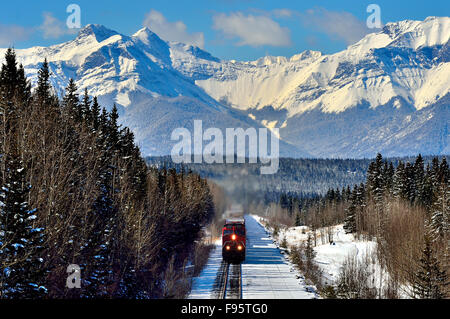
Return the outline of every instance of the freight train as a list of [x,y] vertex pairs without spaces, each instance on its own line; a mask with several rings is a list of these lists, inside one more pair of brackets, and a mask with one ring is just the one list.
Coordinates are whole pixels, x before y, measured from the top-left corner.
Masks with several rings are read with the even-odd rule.
[[234,218],[232,219],[226,219],[225,224],[222,231],[222,257],[225,262],[234,263],[240,263],[245,260],[246,252],[246,233],[245,220],[242,218]]

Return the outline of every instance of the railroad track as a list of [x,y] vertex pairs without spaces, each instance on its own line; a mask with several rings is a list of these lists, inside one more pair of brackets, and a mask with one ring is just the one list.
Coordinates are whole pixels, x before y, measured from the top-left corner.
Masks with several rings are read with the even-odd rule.
[[214,299],[242,299],[242,292],[241,281],[242,283],[241,274],[241,264],[232,264],[222,261],[222,262],[217,275],[214,286]]

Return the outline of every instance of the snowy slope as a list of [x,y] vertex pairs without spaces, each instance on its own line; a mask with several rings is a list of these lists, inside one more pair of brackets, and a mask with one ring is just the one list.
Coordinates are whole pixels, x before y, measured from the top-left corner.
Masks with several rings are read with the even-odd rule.
[[[357,238],[352,234],[346,234],[342,224],[330,227],[333,243],[328,242],[327,228],[320,228],[316,231],[317,239],[317,245],[314,249],[316,255],[314,261],[318,265],[322,272],[322,284],[336,286],[337,281],[343,266],[347,262],[349,258],[355,262],[365,265],[368,273],[368,285],[377,290],[379,295],[382,295],[389,282],[389,274],[386,269],[381,266],[376,256],[377,246],[376,241],[370,240],[361,240]],[[313,235],[311,231],[307,226],[300,226],[296,227],[285,228],[280,230],[277,239],[279,245],[285,238],[288,247],[305,245],[309,234]],[[407,287],[401,286],[398,291],[400,298],[410,298],[407,292]],[[255,217],[259,220],[265,220],[260,217]]]
[[[118,105],[122,123],[132,129],[144,155],[169,155],[173,146],[179,141],[171,141],[171,132],[177,128],[188,128],[192,131],[194,120],[203,120],[203,126],[205,130],[210,127],[220,128],[224,132],[227,127],[235,128],[264,127],[242,113],[218,102],[196,85],[193,79],[178,71],[174,66],[189,65],[194,61],[220,61],[201,49],[179,43],[170,43],[162,40],[154,33],[145,27],[132,36],[123,35],[99,25],[89,25],[82,29],[74,40],[47,48],[37,47],[17,51],[18,61],[24,65],[27,73],[35,84],[37,77],[37,73],[46,57],[53,75],[51,81],[61,96],[70,78],[74,78],[81,94],[87,88],[90,95],[98,96],[100,104],[110,109],[114,103]],[[283,155],[308,156],[309,154],[281,140],[280,151]],[[0,49],[0,56],[4,56],[5,49]],[[197,64],[195,69],[202,69]]]
[[[37,72],[46,57],[53,72],[53,82],[61,91],[65,86],[70,78],[75,78],[81,92],[87,87],[90,94],[103,97],[103,101],[109,104],[117,103],[124,107],[131,105],[131,95],[142,93],[152,97],[172,97],[183,96],[197,98],[218,110],[223,110],[219,104],[191,81],[172,68],[171,64],[169,44],[162,40],[155,34],[146,28],[139,31],[131,37],[123,35],[99,25],[89,25],[82,29],[74,40],[47,48],[41,47],[36,47],[24,50],[17,50],[18,60],[25,66],[27,73],[35,82]],[[4,50],[0,50],[0,55],[4,56]]]
[[[329,243],[326,238],[322,238],[320,228],[317,232],[318,236],[317,245],[314,249],[316,255],[315,260],[317,264],[323,272],[323,279],[326,284],[334,284],[345,261],[350,256],[355,256],[361,259],[376,252],[376,241],[370,241],[357,240],[352,234],[346,234],[342,225],[332,226],[333,240],[333,245]],[[278,239],[280,243],[285,237],[288,247],[306,243],[310,230],[305,226],[299,226],[281,230]]]
[[[280,128],[281,138],[299,146],[316,157],[373,157],[378,151],[390,155],[405,155],[420,152],[430,154],[443,154],[448,151],[448,139],[449,105],[447,96],[450,88],[450,53],[449,49],[450,27],[450,18],[431,17],[423,21],[405,21],[387,24],[380,32],[370,34],[345,50],[332,55],[322,55],[318,52],[307,51],[290,59],[279,57],[266,57],[253,62],[227,62],[207,79],[199,79],[195,82],[217,100],[225,101],[234,107],[245,111],[258,120],[257,113],[262,113],[261,123]],[[271,116],[268,122],[267,113]]]
[[[281,155],[296,157],[373,157],[378,151],[390,156],[410,155],[420,152],[424,154],[444,154],[449,152],[448,140],[450,69],[450,17],[430,17],[423,21],[408,20],[387,24],[380,32],[370,34],[344,51],[327,56],[315,51],[305,51],[290,58],[266,56],[254,61],[245,62],[220,60],[202,49],[181,43],[164,41],[146,27],[129,37],[99,25],[87,25],[74,40],[47,48],[37,47],[17,51],[19,61],[24,64],[27,73],[34,82],[42,60],[47,57],[53,74],[52,80],[60,95],[70,78],[74,78],[81,91],[87,88],[90,94],[99,96],[99,101],[109,108],[117,102],[122,122],[132,128],[145,155],[168,155],[174,143],[169,138],[173,129],[179,127],[191,127],[195,119],[204,119],[204,127],[255,127],[280,128]],[[0,56],[4,56],[4,49],[0,49]]]
[[[323,55],[319,52],[306,51],[289,59],[282,57],[267,57],[251,62],[225,62],[207,79],[199,79],[195,82],[217,100],[225,100],[238,108],[245,109],[272,106],[276,109],[288,109],[290,117],[306,111],[319,107],[324,111],[338,113],[366,101],[373,107],[386,104],[393,98],[399,96],[411,101],[418,110],[436,101],[436,91],[442,97],[448,93],[450,85],[448,73],[448,42],[450,38],[450,18],[431,17],[423,21],[405,21],[387,24],[380,32],[370,34],[357,43],[338,53],[331,55]],[[218,63],[210,62],[210,70]]]

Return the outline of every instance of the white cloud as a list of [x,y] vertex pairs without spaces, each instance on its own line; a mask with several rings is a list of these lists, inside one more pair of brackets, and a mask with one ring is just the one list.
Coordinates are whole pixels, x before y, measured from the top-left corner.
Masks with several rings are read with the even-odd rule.
[[33,27],[26,27],[15,25],[4,25],[0,24],[0,46],[11,46],[18,42],[24,41],[29,39],[35,32],[41,32],[44,39],[56,39],[62,36],[67,35],[72,35],[77,33],[79,29],[71,29],[67,27],[66,23],[63,22],[54,17],[52,13],[48,12],[43,12],[43,21],[41,25]]
[[30,36],[32,32],[33,31],[29,28],[24,27],[16,25],[4,25],[0,24],[0,46],[12,46],[17,42],[23,41],[28,39]]
[[42,24],[37,28],[43,32],[44,39],[55,39],[68,34],[76,34],[79,29],[72,29],[68,28],[66,24],[53,16],[52,13],[44,12],[43,14],[44,20]]
[[291,45],[290,32],[288,28],[281,27],[280,25],[269,17],[263,15],[257,16],[249,14],[248,16],[240,12],[236,12],[229,15],[223,14],[218,14],[213,17],[213,28],[223,33],[226,37],[233,38],[239,38],[237,45],[242,46],[247,45],[255,47],[264,45],[275,46],[287,46]]
[[204,49],[204,34],[200,32],[196,33],[188,33],[186,25],[182,21],[172,22],[167,21],[167,20],[161,12],[155,10],[151,10],[146,16],[143,25],[150,29],[163,39],[169,41],[173,41],[180,42],[193,45]]
[[275,17],[280,18],[288,18],[292,17],[295,13],[296,12],[288,9],[276,9],[272,11]]
[[344,12],[331,11],[321,8],[315,8],[300,14],[301,20],[305,25],[312,26],[327,34],[331,37],[336,37],[346,42],[346,44],[352,44],[358,41],[368,34],[375,31],[368,28],[365,23],[357,18],[351,13],[343,11]]

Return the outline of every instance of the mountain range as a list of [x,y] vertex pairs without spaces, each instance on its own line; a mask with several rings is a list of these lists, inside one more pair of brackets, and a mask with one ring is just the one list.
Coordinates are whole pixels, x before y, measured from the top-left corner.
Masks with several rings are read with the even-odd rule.
[[[16,50],[18,61],[24,65],[27,74],[33,83],[45,57],[48,61],[52,74],[51,82],[61,96],[70,78],[75,80],[81,92],[86,88],[91,96],[98,96],[100,104],[110,109],[115,102],[119,109],[121,123],[131,128],[135,134],[136,141],[145,156],[169,155],[175,142],[169,139],[174,128],[183,127],[193,131],[193,120],[203,120],[203,127],[232,128],[264,127],[279,129],[280,155],[291,157],[317,157],[354,158],[373,157],[378,151],[387,156],[405,156],[419,153],[437,155],[450,153],[448,128],[450,97],[450,17],[430,17],[423,21],[408,20],[387,24],[377,32],[369,34],[343,51],[328,55],[315,51],[306,51],[289,58],[268,56],[252,61],[222,60],[195,46],[163,40],[146,27],[131,36],[126,36],[100,25],[89,25],[83,28],[74,40],[57,45]],[[0,49],[0,57],[4,56],[5,49]]]

